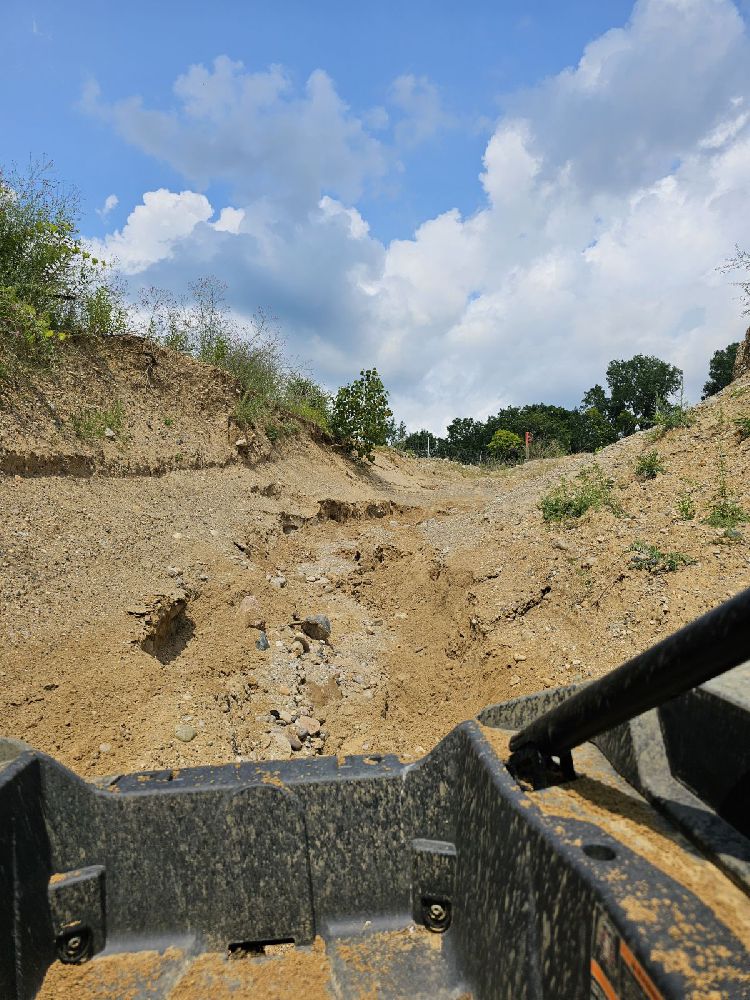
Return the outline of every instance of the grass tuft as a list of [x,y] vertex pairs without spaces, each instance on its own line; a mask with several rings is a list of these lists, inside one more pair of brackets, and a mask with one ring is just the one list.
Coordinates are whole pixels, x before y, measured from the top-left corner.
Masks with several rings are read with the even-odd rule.
[[661,551],[657,546],[640,541],[636,541],[627,550],[634,553],[628,564],[632,569],[644,570],[654,574],[673,572],[684,566],[695,564],[696,560],[678,551],[666,552]]
[[538,505],[545,521],[562,521],[581,517],[589,510],[607,509],[617,516],[623,512],[613,493],[614,482],[606,478],[601,468],[596,462],[582,470],[573,480],[561,479],[560,483],[548,491],[540,500]]

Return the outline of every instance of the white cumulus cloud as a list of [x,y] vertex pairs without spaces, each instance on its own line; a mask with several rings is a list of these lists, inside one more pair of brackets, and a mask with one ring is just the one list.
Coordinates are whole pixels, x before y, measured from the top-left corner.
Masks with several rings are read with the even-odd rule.
[[89,241],[101,257],[116,260],[120,269],[127,274],[136,273],[165,258],[170,256],[176,244],[190,235],[199,223],[208,221],[214,213],[208,200],[204,195],[188,191],[177,193],[162,189],[144,194],[142,203],[134,208],[122,229],[108,235],[102,240]]
[[[685,369],[689,397],[698,396],[711,353],[742,334],[741,311],[732,288],[715,268],[750,231],[750,44],[743,21],[731,0],[638,0],[628,24],[591,41],[575,65],[505,101],[506,112],[493,129],[477,172],[482,204],[467,218],[449,204],[417,228],[412,237],[384,245],[373,236],[358,202],[360,191],[388,168],[388,151],[349,110],[326,74],[318,71],[299,94],[279,67],[255,74],[226,59],[187,71],[174,88],[181,105],[177,112],[151,112],[134,100],[104,106],[94,90],[87,100],[134,142],[201,182],[235,180],[237,208],[224,208],[215,223],[208,199],[194,192],[151,192],[105,244],[140,281],[182,287],[198,274],[213,273],[227,281],[235,307],[244,314],[263,304],[279,317],[293,348],[331,387],[353,377],[362,366],[376,364],[391,388],[395,411],[411,425],[439,431],[456,415],[485,416],[503,404],[543,401],[574,405],[593,382],[602,381],[608,360],[653,353]],[[396,88],[397,112],[421,120],[425,135],[440,125],[440,105],[424,81],[404,76]]]

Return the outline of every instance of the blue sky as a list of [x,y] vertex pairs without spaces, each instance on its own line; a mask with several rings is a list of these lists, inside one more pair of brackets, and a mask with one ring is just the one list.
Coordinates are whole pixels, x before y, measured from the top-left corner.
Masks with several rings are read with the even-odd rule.
[[278,316],[291,350],[331,387],[351,379],[362,365],[377,364],[391,389],[398,416],[439,431],[453,415],[485,415],[503,404],[538,400],[574,404],[612,358],[654,352],[684,367],[693,398],[698,394],[711,351],[740,335],[743,317],[735,294],[714,268],[750,230],[750,53],[746,6],[723,0],[457,3],[100,3],[6,3],[0,52],[2,163],[45,154],[82,194],[82,232],[119,262],[133,290],[155,283],[180,291],[202,273],[225,279],[231,304],[244,317],[260,305]]

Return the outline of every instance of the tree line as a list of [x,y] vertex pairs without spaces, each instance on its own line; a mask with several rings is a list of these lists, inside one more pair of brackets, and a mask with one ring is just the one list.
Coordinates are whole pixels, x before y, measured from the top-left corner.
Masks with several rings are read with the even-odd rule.
[[[424,429],[408,433],[403,424],[390,426],[390,443],[405,450],[447,458],[467,464],[478,464],[492,460],[512,463],[525,457],[525,433],[531,434],[530,457],[550,457],[561,454],[594,451],[636,431],[652,427],[658,422],[677,423],[685,408],[682,370],[654,356],[637,354],[628,360],[612,360],[606,368],[605,386],[596,384],[584,393],[580,405],[572,408],[543,403],[504,407],[484,421],[469,417],[456,417],[449,423],[445,436],[436,436]],[[738,342],[714,352],[709,365],[709,377],[703,388],[703,399],[718,391],[731,381]]]

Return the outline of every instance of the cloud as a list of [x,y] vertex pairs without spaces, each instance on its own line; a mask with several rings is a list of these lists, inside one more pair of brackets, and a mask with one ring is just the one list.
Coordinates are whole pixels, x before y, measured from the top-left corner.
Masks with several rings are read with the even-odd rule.
[[120,202],[116,194],[109,194],[106,198],[102,207],[96,210],[99,216],[104,219]]
[[164,189],[145,193],[141,205],[136,206],[129,216],[123,229],[108,235],[102,240],[89,241],[91,246],[101,257],[116,260],[120,269],[126,274],[135,274],[170,256],[180,241],[191,235],[198,224],[209,220],[214,212],[205,195],[187,191],[177,194]]
[[425,76],[416,77],[412,74],[406,74],[395,79],[391,87],[390,96],[391,103],[403,114],[395,126],[394,133],[397,144],[403,147],[413,147],[436,135],[441,129],[452,126],[454,122],[453,118],[443,109],[438,87]]
[[138,96],[109,104],[103,100],[97,82],[88,81],[81,102],[82,109],[111,123],[127,141],[172,166],[200,189],[217,180],[229,182],[237,195],[249,201],[263,196],[288,203],[289,210],[304,211],[317,203],[323,191],[352,202],[358,198],[368,183],[386,174],[389,159],[381,143],[370,134],[337,93],[331,78],[322,70],[313,71],[300,92],[282,67],[274,65],[262,72],[245,72],[243,64],[220,55],[210,68],[196,64],[176,80],[173,90],[179,106],[173,111],[149,110]]
[[[387,166],[387,152],[350,112],[325,74],[313,75],[301,96],[280,68],[252,75],[227,60],[189,70],[176,88],[180,110],[167,113],[146,111],[138,102],[103,106],[112,123],[189,175],[215,181],[234,177],[245,195],[216,215],[205,196],[194,192],[150,192],[122,228],[104,241],[139,281],[181,288],[198,274],[215,273],[228,282],[234,308],[249,315],[260,304],[278,316],[294,350],[331,386],[347,381],[366,365],[376,364],[390,387],[397,417],[438,432],[456,415],[486,416],[501,405],[543,400],[571,405],[604,374],[608,360],[651,352],[685,368],[688,394],[697,399],[712,351],[738,338],[742,324],[732,287],[715,269],[736,243],[746,246],[750,220],[750,46],[742,21],[730,0],[639,0],[627,25],[590,42],[576,65],[507,100],[477,170],[485,201],[470,218],[449,206],[420,225],[411,238],[384,245],[373,237],[356,195]],[[412,76],[400,78],[400,109],[423,121],[425,137],[436,120],[428,88]],[[291,135],[293,165],[283,162]],[[87,98],[102,107],[93,89]]]

